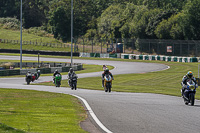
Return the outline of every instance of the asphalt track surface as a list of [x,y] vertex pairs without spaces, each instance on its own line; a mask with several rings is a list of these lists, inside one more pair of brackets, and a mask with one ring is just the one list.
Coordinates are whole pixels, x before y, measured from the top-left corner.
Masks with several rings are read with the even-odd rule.
[[[124,93],[116,92],[106,93],[102,90],[103,91],[87,90],[78,88],[78,90],[74,91],[64,87],[56,88],[52,86],[25,85],[25,78],[0,78],[0,84],[1,88],[11,88],[26,89],[52,92],[61,93],[79,96],[85,99],[88,103],[95,114],[100,121],[110,132],[117,133],[189,133],[200,133],[200,107],[200,101],[196,100],[195,102],[195,106],[188,106],[184,105],[183,99],[180,97],[171,96],[155,94],[141,93]],[[116,66],[114,67],[116,68],[110,71],[115,75],[118,74],[141,73],[147,72],[158,71],[168,69],[168,66],[160,64],[147,63],[127,62],[108,61],[96,60],[72,60],[77,63],[94,64],[103,65],[103,64]],[[78,74],[78,78],[95,77],[100,76],[102,72],[93,72],[95,73],[82,74]],[[70,62],[70,59],[41,58],[40,61],[62,61]],[[7,56],[0,56],[0,59],[4,59],[19,60],[19,57]],[[37,82],[49,81],[53,78],[49,76],[50,77],[41,77]],[[23,57],[23,60],[37,60],[37,57]]]

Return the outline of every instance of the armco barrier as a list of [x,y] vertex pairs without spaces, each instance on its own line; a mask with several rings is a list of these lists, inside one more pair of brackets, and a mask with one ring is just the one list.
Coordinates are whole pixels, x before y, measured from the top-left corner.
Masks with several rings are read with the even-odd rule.
[[9,76],[14,75],[20,75],[20,70],[8,70],[7,69],[8,73]]
[[[19,69],[14,70],[16,69],[12,70],[8,70],[4,69],[5,70],[0,70],[0,76],[4,76],[19,75],[25,75],[29,70],[31,73],[35,73],[37,70],[41,70],[40,71],[41,74],[52,73],[57,69],[59,72],[68,72],[70,68],[70,66],[67,66],[63,67],[59,67],[43,68],[27,69],[17,70]],[[83,66],[82,68],[82,64],[78,63],[76,64],[74,64],[73,68],[75,71],[80,70],[82,70]]]
[[[71,56],[71,52],[63,52],[49,51],[36,51],[26,50],[22,50],[22,53],[25,54],[36,54],[40,53],[40,55],[49,55],[64,56]],[[0,49],[0,53],[20,53],[20,50],[12,49]],[[80,54],[75,52],[73,52],[73,56],[80,56]]]
[[59,70],[57,71],[62,72],[62,67],[51,67],[50,70],[51,72],[49,73],[53,73],[55,70]]
[[[68,72],[70,68],[71,67],[62,67],[62,72]],[[79,70],[81,70],[80,68]]]

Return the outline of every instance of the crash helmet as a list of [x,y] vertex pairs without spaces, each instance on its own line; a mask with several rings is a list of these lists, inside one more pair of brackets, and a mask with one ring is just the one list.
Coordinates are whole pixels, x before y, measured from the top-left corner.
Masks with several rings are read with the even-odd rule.
[[40,72],[40,70],[37,71]]
[[69,72],[70,70],[71,74],[73,72],[73,68],[70,68]]
[[105,72],[109,72],[109,69],[107,68],[106,67]]
[[193,76],[193,72],[192,71],[188,71],[187,76],[190,78],[194,77]]
[[55,72],[56,73],[59,71],[56,69]]
[[27,73],[31,73],[29,70]]

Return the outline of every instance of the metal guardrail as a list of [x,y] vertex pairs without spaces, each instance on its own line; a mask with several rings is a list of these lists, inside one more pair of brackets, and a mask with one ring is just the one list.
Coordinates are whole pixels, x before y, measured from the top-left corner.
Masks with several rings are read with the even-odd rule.
[[[30,69],[32,68],[28,69],[30,68],[26,69],[8,69],[0,70],[0,76],[5,76],[20,75],[24,75],[29,71],[31,71],[33,73],[37,71],[38,70],[40,70],[41,74],[53,73],[56,69],[60,72],[68,72],[70,68],[71,68],[70,63],[62,63],[62,66],[60,66],[54,67],[55,64],[57,64],[57,65],[61,63],[49,63],[49,64],[48,68],[36,68]],[[73,68],[75,71],[82,70],[83,66],[82,68],[82,64],[78,63],[77,63],[73,65]],[[33,65],[34,63],[30,63],[29,61],[30,66],[31,64]],[[26,65],[26,63],[23,64]],[[16,64],[18,64],[17,62]]]

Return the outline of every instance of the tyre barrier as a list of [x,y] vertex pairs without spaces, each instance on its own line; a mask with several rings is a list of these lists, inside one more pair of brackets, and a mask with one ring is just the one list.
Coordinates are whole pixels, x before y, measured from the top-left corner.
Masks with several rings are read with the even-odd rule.
[[78,57],[92,57],[109,58],[116,58],[127,59],[144,60],[156,60],[160,61],[173,62],[198,62],[200,61],[200,57],[183,57],[173,56],[169,56],[153,55],[144,55],[128,54],[119,54],[121,53],[109,54],[107,53],[103,54],[101,53],[100,55],[96,53],[80,53],[80,56]]

